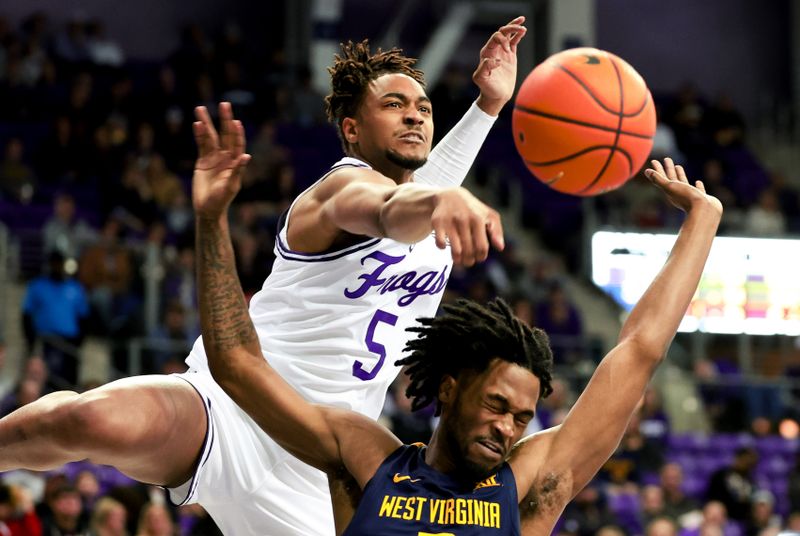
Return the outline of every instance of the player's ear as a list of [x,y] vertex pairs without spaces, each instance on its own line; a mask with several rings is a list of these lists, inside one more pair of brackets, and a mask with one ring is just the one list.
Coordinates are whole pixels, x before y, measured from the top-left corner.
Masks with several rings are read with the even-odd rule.
[[342,133],[346,142],[349,144],[353,144],[358,143],[358,137],[359,131],[357,122],[354,118],[346,117],[342,121]]
[[445,375],[442,380],[439,387],[438,398],[440,404],[450,404],[455,400],[456,390],[456,379],[449,375]]

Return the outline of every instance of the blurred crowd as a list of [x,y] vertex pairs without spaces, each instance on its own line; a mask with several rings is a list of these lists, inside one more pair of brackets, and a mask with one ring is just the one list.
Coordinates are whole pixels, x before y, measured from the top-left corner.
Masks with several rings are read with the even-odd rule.
[[[179,47],[157,62],[128,59],[123,45],[106,34],[102,20],[74,20],[57,28],[44,13],[33,13],[16,27],[0,16],[0,219],[20,243],[20,276],[27,284],[23,302],[24,366],[16,381],[2,386],[0,414],[6,414],[51,391],[64,388],[87,389],[132,370],[131,340],[141,349],[135,370],[147,373],[181,372],[185,355],[199,333],[194,274],[193,221],[189,188],[195,152],[191,129],[195,105],[206,105],[214,116],[218,101],[229,100],[245,127],[252,159],[230,216],[239,276],[248,298],[259,289],[271,268],[277,220],[294,197],[342,154],[334,129],[324,123],[323,96],[312,87],[309,68],[287,64],[280,49],[266,53],[248,46],[240,28],[229,23],[213,34],[194,24],[182,29]],[[734,443],[707,465],[718,471],[700,471],[688,461],[707,452],[696,445],[683,449],[675,440],[657,391],[647,394],[619,449],[597,478],[569,507],[558,528],[561,534],[696,534],[751,535],[782,526],[798,531],[800,513],[800,471],[793,457],[797,444],[776,454],[759,443]],[[2,475],[0,490],[0,534],[216,534],[213,524],[198,507],[172,508],[161,490],[132,482],[112,469],[81,462],[47,474],[22,471]],[[766,172],[746,147],[746,122],[726,97],[709,104],[689,85],[674,96],[658,97],[660,121],[653,156],[672,155],[726,204],[725,230],[763,236],[798,231],[798,195],[781,175]],[[522,223],[533,227],[554,250],[529,261],[520,251],[525,237],[508,237],[506,249],[478,267],[454,270],[444,299],[506,297],[518,315],[550,334],[557,365],[565,371],[598,361],[605,348],[586,334],[581,313],[569,297],[568,273],[575,270],[580,217],[575,218],[575,200],[532,189],[525,196],[548,203],[526,211]],[[718,430],[738,433],[759,416],[768,421],[762,435],[768,437],[785,409],[769,393],[744,399],[740,393],[711,386],[701,393]],[[596,200],[605,223],[660,229],[676,225],[673,212],[636,178],[630,186]],[[497,199],[509,201],[511,181],[535,186],[526,171],[495,168],[496,162],[519,162],[508,134],[510,118],[505,110],[474,167],[477,181],[495,187]],[[467,71],[452,66],[432,92],[439,138],[452,126],[476,96]],[[388,397],[383,419],[404,441],[428,440],[433,417],[429,412],[410,413],[401,378]],[[543,401],[530,431],[559,424],[569,410],[582,379],[557,380],[554,395]],[[111,351],[112,378],[81,377],[78,356],[88,337],[102,340]],[[734,424],[736,403],[752,408],[757,398],[768,411]],[[712,378],[724,372],[715,361],[697,365],[698,377]],[[784,466],[780,489],[767,486],[776,459]]]

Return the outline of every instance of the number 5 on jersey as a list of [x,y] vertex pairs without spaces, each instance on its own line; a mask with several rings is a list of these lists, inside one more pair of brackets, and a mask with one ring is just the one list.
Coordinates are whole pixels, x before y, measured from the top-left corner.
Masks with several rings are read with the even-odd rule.
[[374,338],[376,328],[379,322],[382,322],[394,326],[398,319],[397,315],[378,309],[375,313],[370,321],[365,337],[365,342],[368,350],[378,356],[378,360],[371,370],[365,370],[363,362],[356,360],[353,364],[352,375],[364,381],[373,379],[377,374],[383,365],[386,355],[386,350],[383,344],[376,342]]

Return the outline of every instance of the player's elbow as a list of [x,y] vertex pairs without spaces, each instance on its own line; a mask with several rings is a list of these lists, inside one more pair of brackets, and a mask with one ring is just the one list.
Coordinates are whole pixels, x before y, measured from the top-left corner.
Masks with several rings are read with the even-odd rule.
[[633,334],[620,341],[619,346],[623,346],[627,347],[629,353],[635,357],[637,362],[645,364],[655,368],[661,364],[665,358],[669,344],[664,344],[660,341],[655,340],[642,334]]
[[217,384],[230,395],[234,391],[241,385],[243,377],[252,373],[252,368],[246,365],[251,359],[249,353],[246,355],[236,355],[236,351],[219,356],[211,356],[212,352],[208,352],[209,356],[208,362],[210,371]]

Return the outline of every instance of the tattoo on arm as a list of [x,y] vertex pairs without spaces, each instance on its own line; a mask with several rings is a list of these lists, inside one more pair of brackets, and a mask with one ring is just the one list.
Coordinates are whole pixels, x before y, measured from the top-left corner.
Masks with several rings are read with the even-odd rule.
[[199,256],[197,269],[198,281],[199,305],[201,313],[201,325],[205,343],[216,351],[223,351],[242,346],[258,345],[258,338],[250,317],[246,301],[236,271],[232,244],[227,230],[219,222],[198,219],[197,228],[197,251]]

